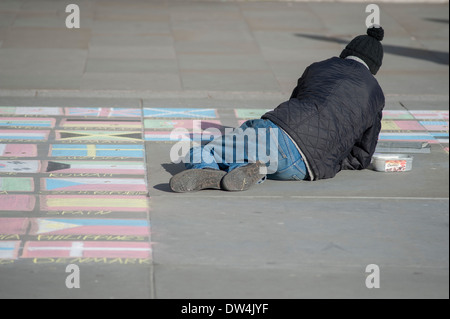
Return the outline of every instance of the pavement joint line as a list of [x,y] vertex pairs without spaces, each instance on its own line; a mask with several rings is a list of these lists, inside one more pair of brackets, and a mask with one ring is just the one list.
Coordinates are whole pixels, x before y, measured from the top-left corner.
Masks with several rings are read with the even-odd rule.
[[150,267],[149,276],[150,284],[149,291],[150,295],[150,299],[157,299],[156,293],[155,276],[155,269],[153,253],[152,251],[152,266]]
[[[257,269],[261,270],[280,269],[301,269],[304,271],[309,271],[317,269],[323,271],[332,269],[339,271],[353,269],[360,269],[367,266],[364,264],[336,263],[318,264],[312,262],[304,261],[300,263],[287,263],[263,264],[260,263],[256,264],[247,264],[225,263],[216,264],[206,263],[176,263],[170,262],[158,263],[154,268],[159,268],[163,266],[174,267],[184,267],[188,268],[195,267],[209,267],[233,269]],[[393,269],[397,268],[415,270],[419,269],[426,270],[438,270],[447,271],[449,267],[441,267],[426,265],[409,264],[405,265],[397,264],[383,264],[383,268],[388,269]]]
[[[32,89],[24,90],[12,90],[0,89],[0,97],[18,97],[41,98],[63,97],[68,98],[135,98],[144,99],[148,98],[163,99],[195,99],[199,98],[203,99],[244,100],[281,99],[286,99],[288,93],[277,91],[161,91],[139,90],[91,90],[87,91],[73,90],[36,90]],[[436,101],[449,102],[449,95],[443,94],[392,94],[384,94],[387,101]]]
[[367,199],[388,200],[419,200],[424,201],[429,200],[444,201],[448,201],[449,199],[450,198],[440,197],[433,198],[431,197],[381,197],[359,196],[347,196],[349,197],[343,196],[290,196],[291,198],[308,199],[322,199],[320,198],[329,199],[342,199],[340,198],[347,199]]
[[[448,197],[390,197],[388,196],[384,197],[356,196],[298,196],[294,195],[290,196],[269,196],[247,195],[239,195],[235,196],[231,195],[205,195],[200,198],[226,198],[241,199],[239,198],[248,199],[260,198],[275,199],[284,199],[288,198],[295,199],[331,199],[354,200],[407,200],[430,201],[449,201]],[[151,198],[161,198],[165,197],[169,198],[173,198],[173,195],[151,195]],[[198,198],[198,195],[188,194],[183,194],[179,197],[189,197]]]

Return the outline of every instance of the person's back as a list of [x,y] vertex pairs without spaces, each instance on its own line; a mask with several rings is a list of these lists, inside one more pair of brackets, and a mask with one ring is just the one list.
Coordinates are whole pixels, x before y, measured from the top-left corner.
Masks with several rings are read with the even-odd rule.
[[[384,94],[374,76],[382,65],[383,49],[380,42],[384,36],[384,30],[378,26],[367,29],[367,35],[358,36],[351,41],[342,52],[339,58],[336,57],[310,65],[299,80],[289,100],[281,104],[274,110],[265,114],[261,119],[249,120],[231,134],[226,134],[201,147],[193,147],[185,159],[186,170],[174,176],[170,181],[170,188],[176,192],[187,192],[211,188],[232,191],[243,191],[265,178],[264,168],[272,168],[272,155],[269,162],[261,160],[259,153],[249,151],[250,145],[273,154],[273,148],[268,146],[272,131],[277,132],[275,140],[275,171],[266,172],[269,179],[288,180],[316,180],[334,177],[340,170],[347,169],[357,170],[367,168],[375,151],[381,126],[382,112],[384,105]],[[253,130],[253,134],[247,134],[248,130]],[[244,149],[238,156],[236,151]],[[201,160],[196,163],[195,158]]]
[[[376,79],[363,64],[352,59],[344,59],[335,57],[324,61],[315,63],[308,67],[300,79],[289,101],[284,102],[274,110],[264,115],[263,119],[269,119],[289,134],[294,140],[308,161],[311,179],[321,179],[334,177],[336,173],[340,171],[342,163],[354,146],[367,130],[380,122],[380,114],[384,106],[384,95]],[[375,133],[374,139],[378,136],[379,131]]]

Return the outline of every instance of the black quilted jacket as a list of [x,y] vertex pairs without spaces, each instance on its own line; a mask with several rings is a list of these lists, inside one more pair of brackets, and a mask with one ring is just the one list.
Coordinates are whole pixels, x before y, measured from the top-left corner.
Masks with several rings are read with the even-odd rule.
[[357,170],[367,168],[375,150],[381,126],[382,111],[385,103],[384,94],[376,79],[364,65],[356,61],[334,57],[324,61],[313,64],[307,68],[300,79],[289,100],[279,105],[276,109],[265,114],[262,118],[270,120],[287,132],[297,144],[308,165],[308,169],[311,180],[325,179],[334,177],[341,169],[348,169]]

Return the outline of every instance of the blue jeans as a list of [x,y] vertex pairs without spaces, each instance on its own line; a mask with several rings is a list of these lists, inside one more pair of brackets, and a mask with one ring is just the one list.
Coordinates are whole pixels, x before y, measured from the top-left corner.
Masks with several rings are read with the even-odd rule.
[[269,168],[267,178],[278,180],[304,180],[309,178],[304,160],[297,148],[287,134],[272,122],[264,119],[256,119],[247,121],[232,132],[216,138],[206,145],[194,147],[190,151],[184,162],[187,169],[218,169],[229,172],[235,169],[257,161],[263,161]]

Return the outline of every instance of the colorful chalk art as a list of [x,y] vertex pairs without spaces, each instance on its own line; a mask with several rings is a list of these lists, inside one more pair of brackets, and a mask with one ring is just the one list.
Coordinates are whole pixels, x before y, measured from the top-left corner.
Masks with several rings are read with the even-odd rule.
[[149,203],[146,174],[142,110],[138,108],[6,107],[0,107],[0,263],[27,262],[35,263],[66,260],[70,262],[111,262],[127,264],[149,264],[152,256],[149,215]]
[[[20,107],[0,106],[0,265],[17,262],[41,263],[59,260],[66,262],[112,262],[124,264],[151,264],[152,248],[149,216],[150,206],[147,182],[146,155],[145,143],[172,143],[182,140],[211,140],[223,126],[217,109],[191,108],[105,108],[83,107]],[[391,111],[384,111],[380,141],[421,141],[440,145],[448,155],[449,111]],[[236,126],[249,119],[260,118],[269,109],[234,109],[234,118]],[[196,135],[214,128],[209,134]]]

